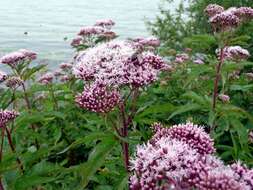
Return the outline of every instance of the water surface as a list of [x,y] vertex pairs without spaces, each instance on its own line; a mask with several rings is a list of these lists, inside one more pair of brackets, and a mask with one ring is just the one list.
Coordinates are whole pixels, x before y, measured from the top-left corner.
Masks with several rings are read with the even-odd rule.
[[149,19],[153,19],[158,13],[159,0],[0,0],[0,55],[12,51],[22,48],[31,49],[39,53],[39,58],[49,60],[52,65],[71,58],[73,50],[71,49],[69,44],[71,40],[76,34],[82,26],[91,25],[98,19],[109,18],[113,19],[116,23],[115,30],[122,38],[144,36],[149,36],[144,22],[144,18]]

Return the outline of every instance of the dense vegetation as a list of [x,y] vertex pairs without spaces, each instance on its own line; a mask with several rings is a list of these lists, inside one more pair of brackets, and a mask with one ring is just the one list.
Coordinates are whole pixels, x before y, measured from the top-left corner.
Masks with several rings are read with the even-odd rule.
[[[114,22],[110,20],[98,21],[94,26],[82,28],[71,44],[76,54],[70,63],[62,63],[56,71],[49,72],[46,65],[36,63],[36,53],[26,50],[19,50],[2,57],[0,63],[6,67],[7,72],[0,71],[1,90],[0,109],[1,148],[0,153],[0,189],[13,189],[17,190],[38,189],[94,189],[98,190],[125,189],[169,189],[173,187],[177,189],[211,189],[210,184],[223,189],[251,189],[253,185],[253,171],[247,168],[253,167],[253,98],[253,63],[250,56],[252,45],[252,29],[253,8],[225,9],[234,6],[250,6],[250,1],[215,1],[224,6],[208,5],[214,1],[204,1],[190,2],[189,7],[185,8],[181,5],[176,16],[162,9],[164,16],[151,25],[152,31],[160,40],[153,38],[141,38],[122,41],[114,40],[118,36],[112,31]],[[207,176],[202,177],[196,168],[204,172]],[[189,14],[189,19],[183,20],[185,14]]]

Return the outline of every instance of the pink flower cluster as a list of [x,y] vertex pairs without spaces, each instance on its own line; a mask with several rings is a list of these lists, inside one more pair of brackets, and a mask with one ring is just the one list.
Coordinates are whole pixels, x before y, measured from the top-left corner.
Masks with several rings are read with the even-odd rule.
[[113,41],[96,46],[95,48],[91,48],[86,51],[80,53],[75,62],[76,62],[73,71],[74,75],[78,78],[85,80],[102,81],[106,84],[110,86],[119,86],[126,85],[141,86],[149,84],[155,80],[162,69],[166,68],[166,64],[160,57],[156,55],[151,52],[140,52],[135,43],[128,41]]
[[224,48],[224,59],[238,61],[236,60],[241,60],[246,59],[250,56],[250,52],[249,54],[248,50],[241,48],[243,47],[237,46],[229,46]]
[[230,101],[230,97],[229,96],[224,94],[221,94],[217,97],[224,103],[228,103]]
[[16,111],[0,110],[0,128],[5,127],[9,121],[13,120],[19,115]]
[[35,59],[36,59],[37,55],[35,52],[28,50],[24,49],[20,49],[22,50],[19,50],[15,52],[10,53],[4,56],[0,59],[0,63],[10,65],[8,66],[14,67],[21,62],[25,61],[28,60],[26,61],[31,61]]
[[112,110],[118,103],[120,98],[120,93],[116,90],[109,90],[108,87],[101,83],[96,83],[91,86],[85,87],[83,92],[80,94],[76,96],[76,101],[78,105],[82,108],[84,108],[90,111],[102,113],[106,113]]
[[228,190],[249,190],[253,188],[253,170],[248,169],[247,167],[239,163],[231,165],[226,165],[218,158],[214,155],[215,149],[213,145],[213,141],[205,131],[200,127],[191,123],[182,124],[173,126],[170,128],[162,128],[162,125],[157,123],[153,125],[155,133],[152,139],[146,144],[138,146],[135,158],[131,161],[132,165],[133,174],[130,179],[130,190],[144,190],[183,189],[211,190],[217,189]]
[[139,38],[133,39],[133,41],[139,43],[140,45],[147,46],[156,47],[160,46],[160,40],[154,37],[149,37],[147,38]]
[[78,37],[74,38],[71,43],[71,46],[77,48],[82,45],[86,48],[88,47],[92,47],[97,43],[104,40],[107,41],[115,38],[116,36],[116,34],[111,30],[115,23],[110,19],[106,19],[104,20],[98,20],[94,26],[88,26],[81,28],[81,29],[78,34]]
[[78,56],[76,57],[73,69],[73,73],[77,78],[94,83],[96,87],[96,85],[101,83],[106,86],[110,89],[117,89],[122,86],[141,87],[149,84],[156,80],[158,76],[163,69],[169,69],[166,63],[158,56],[151,52],[143,52],[142,49],[139,49],[139,44],[131,41],[114,41],[116,40],[98,45],[96,47],[87,49],[86,51],[80,52]]
[[190,58],[188,54],[184,53],[180,54],[177,54],[175,60],[176,63],[184,63],[190,60]]
[[0,70],[0,83],[6,80],[8,76],[6,73]]
[[43,74],[39,79],[38,81],[40,81],[38,82],[44,85],[46,85],[52,83],[54,76],[51,72],[50,72]]
[[115,23],[113,20],[109,19],[104,19],[102,20],[97,20],[95,24],[95,26],[99,26],[109,29],[111,29],[113,25],[114,27]]
[[6,86],[10,88],[15,89],[22,85],[24,82],[20,77],[12,76],[13,77],[9,77],[5,82]]
[[224,8],[218,5],[214,4],[211,4],[207,6],[205,10],[206,14],[209,16],[209,20],[213,27],[215,31],[224,31],[229,30],[238,26],[242,21],[253,19],[253,9],[249,7],[241,7],[239,8],[233,7],[226,10],[224,10]]

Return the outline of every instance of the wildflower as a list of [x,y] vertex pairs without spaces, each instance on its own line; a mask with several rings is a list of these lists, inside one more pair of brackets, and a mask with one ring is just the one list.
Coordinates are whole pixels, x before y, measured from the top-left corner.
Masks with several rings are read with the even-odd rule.
[[190,58],[188,54],[184,53],[180,54],[177,54],[176,57],[175,62],[178,63],[183,63],[189,60]]
[[172,187],[176,185],[177,181],[181,181],[182,177],[187,174],[184,168],[190,165],[197,157],[197,152],[189,147],[188,145],[175,139],[165,138],[167,137],[163,137],[158,140],[156,145],[149,143],[137,147],[136,155],[134,160],[131,160],[132,166],[133,171],[134,169],[134,175],[130,179],[130,189],[134,190],[165,189],[170,189],[167,187]]
[[141,86],[149,84],[157,79],[157,75],[160,73],[161,69],[166,67],[166,65],[161,58],[157,56],[150,52],[146,53],[139,52],[139,50],[135,43],[128,41],[112,41],[107,43],[101,44],[93,48],[89,48],[89,49],[83,52],[79,53],[75,60],[75,64],[73,68],[73,74],[78,78],[85,80],[102,81],[109,86],[113,85],[114,86],[128,85]]
[[253,73],[251,72],[249,73],[244,74],[248,77],[248,79],[253,80]]
[[13,77],[10,77],[7,79],[5,83],[7,87],[14,89],[18,88],[20,86],[25,82],[19,77],[11,76]]
[[58,69],[59,70],[54,71],[53,75],[56,77],[63,75],[62,70]]
[[111,90],[107,88],[104,84],[100,83],[101,84],[97,83],[91,86],[85,87],[83,92],[80,94],[76,96],[76,103],[82,108],[86,109],[90,111],[101,113],[106,113],[110,111],[119,103],[120,95],[118,91],[116,90]]
[[[214,152],[213,141],[203,130],[204,129],[190,123],[177,125],[170,128],[163,128],[161,124],[155,123],[152,127],[155,133],[155,134],[147,144],[142,145],[138,145],[135,158],[131,161],[132,165],[133,174],[130,178],[130,190],[168,189],[172,188],[179,189],[188,189],[211,190],[215,189],[230,190],[245,190],[253,188],[253,170],[250,170],[239,162],[235,164],[226,166],[221,160],[212,154]],[[208,146],[201,146],[207,142],[209,141]]]
[[232,60],[240,60],[247,59],[250,55],[248,51],[248,50],[241,48],[243,47],[237,46],[228,46],[230,47],[225,47],[224,49],[225,59]]
[[0,128],[5,127],[9,121],[11,121],[15,119],[19,114],[19,113],[15,111],[1,110],[0,111]]
[[0,70],[0,83],[6,80],[8,76],[6,73]]
[[71,46],[76,47],[80,45],[81,45],[83,39],[81,37],[77,37],[73,39],[71,43]]
[[105,19],[103,20],[97,20],[95,24],[95,26],[99,26],[104,27],[108,29],[109,29],[116,24],[115,23],[113,20],[109,19]]
[[0,59],[0,63],[6,64],[12,67],[15,67],[19,62],[24,60],[25,59],[25,55],[21,52],[16,51],[18,52],[13,52],[8,54],[4,56]]
[[204,12],[210,17],[213,17],[214,15],[222,13],[224,10],[225,9],[221,6],[216,4],[210,4],[205,8]]
[[185,123],[187,124],[183,124],[175,125],[169,128],[164,128],[160,125],[155,124],[153,127],[155,129],[155,133],[151,141],[155,143],[156,143],[157,139],[158,139],[165,136],[170,137],[170,138],[179,140],[187,144],[192,148],[196,150],[198,153],[203,154],[211,154],[215,152],[214,143],[213,141],[208,134],[204,131],[203,127],[201,127],[192,123]]
[[23,53],[25,55],[26,59],[31,60],[29,61],[34,60],[37,58],[37,53],[36,53],[33,51],[25,49],[20,49],[19,52]]
[[157,47],[160,45],[160,40],[156,38],[152,37],[148,37],[150,38],[137,38],[132,41],[137,42],[140,44],[144,46],[148,46]]
[[62,70],[67,70],[72,69],[73,65],[70,63],[62,63],[61,62],[60,67]]
[[253,19],[253,8],[249,7],[239,7],[241,8],[237,8],[235,12],[235,16],[236,15],[240,18],[244,20],[248,20]]
[[229,96],[224,94],[221,94],[217,97],[224,103],[228,103],[230,101],[230,97]]
[[97,26],[89,26],[87,27],[83,27],[78,34],[78,35],[83,36],[87,36],[98,35],[102,34],[105,30],[103,27]]
[[48,72],[49,73],[46,73],[40,77],[38,81],[39,81],[39,83],[46,85],[52,83],[54,75],[52,73]]
[[113,39],[117,36],[115,32],[111,31],[105,31],[98,36],[109,40]]
[[71,80],[71,76],[67,75],[63,75],[60,79],[61,82],[66,82]]
[[37,55],[35,52],[29,50],[23,49],[21,49],[15,52],[10,53],[4,56],[0,59],[0,63],[6,64],[12,67],[16,67],[16,65],[17,65],[21,62],[26,60],[31,61],[35,59],[36,59]]
[[240,20],[231,10],[227,10],[215,15],[209,19],[210,24],[211,23],[215,30],[223,30],[221,31],[229,30],[238,26],[240,22]]

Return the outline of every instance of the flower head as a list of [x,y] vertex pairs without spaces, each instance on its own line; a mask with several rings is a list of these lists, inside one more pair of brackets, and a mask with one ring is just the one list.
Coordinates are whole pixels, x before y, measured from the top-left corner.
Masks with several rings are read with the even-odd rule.
[[25,49],[20,49],[19,52],[23,53],[26,58],[27,59],[31,61],[31,60],[35,60],[37,57],[37,53],[33,51]]
[[224,94],[221,94],[217,97],[224,103],[228,103],[230,101],[230,97],[229,96]]
[[83,36],[87,36],[98,35],[102,34],[105,30],[103,27],[97,26],[87,26],[89,27],[84,27],[79,31],[78,35]]
[[5,85],[10,88],[15,89],[22,85],[24,82],[21,78],[13,76],[11,77],[10,77],[6,80]]
[[240,18],[244,20],[248,20],[253,19],[253,8],[249,7],[239,7],[241,8],[237,8],[235,12],[235,16],[236,15]]
[[80,45],[81,45],[83,39],[81,37],[77,37],[73,39],[71,43],[71,46],[76,47]]
[[38,81],[39,81],[39,83],[46,85],[52,83],[54,76],[52,73],[48,72],[49,73],[46,73],[40,77]]
[[6,73],[0,70],[0,83],[6,80],[8,76]]
[[103,81],[107,85],[112,86],[110,85],[117,86],[128,85],[141,86],[149,84],[157,79],[157,76],[162,68],[165,65],[161,58],[157,56],[150,52],[146,53],[140,52],[136,43],[128,41],[112,41],[107,43],[101,44],[93,48],[91,48],[83,52],[79,53],[75,60],[75,64],[73,68],[73,72],[75,76],[84,80]]
[[144,46],[158,47],[160,44],[160,40],[154,37],[151,37],[147,38],[139,38],[133,39],[133,41],[138,43]]
[[210,4],[205,8],[204,12],[210,17],[213,17],[214,15],[222,13],[224,10],[225,9],[221,6],[216,4]]
[[229,47],[225,47],[224,50],[225,59],[230,60],[240,60],[247,59],[250,55],[248,51],[248,50],[241,48],[243,47],[237,46],[227,46]]
[[19,114],[19,113],[15,111],[1,110],[0,111],[0,128],[5,127],[9,121],[14,120]]
[[95,24],[95,26],[99,26],[104,27],[108,29],[109,29],[116,24],[115,23],[113,20],[109,19],[105,19],[103,20],[97,20]]
[[238,26],[240,22],[240,19],[235,15],[233,11],[229,10],[227,10],[215,15],[209,19],[210,24],[211,23],[215,30],[229,30]]
[[24,60],[25,59],[25,55],[21,52],[17,51],[18,52],[13,52],[8,54],[4,56],[0,59],[0,63],[6,64],[12,67],[15,67],[19,62]]
[[179,140],[187,144],[192,148],[196,150],[198,153],[203,154],[211,154],[215,152],[214,143],[213,141],[208,134],[204,131],[203,127],[198,126],[193,124],[194,123],[185,123],[187,124],[183,124],[175,125],[169,128],[164,128],[160,125],[155,124],[155,131],[156,131],[151,141],[152,141],[156,144],[157,139],[158,139],[165,136],[170,137],[170,138]]
[[61,62],[60,67],[62,70],[67,70],[72,69],[73,65],[70,63],[62,63]]
[[188,54],[184,53],[180,54],[177,54],[175,60],[176,63],[183,63],[188,61],[189,59],[190,61],[190,58]]
[[91,86],[85,87],[83,92],[80,94],[76,96],[76,103],[82,108],[86,109],[90,111],[101,113],[106,113],[110,111],[119,103],[120,95],[118,91],[109,89],[103,84],[101,83],[96,83]]
[[25,61],[26,60],[31,61],[35,59],[36,59],[37,55],[35,52],[29,50],[23,49],[21,49],[15,52],[10,53],[4,56],[0,59],[0,63],[5,64],[6,64],[12,67],[16,67],[16,65],[17,65],[21,62]]

